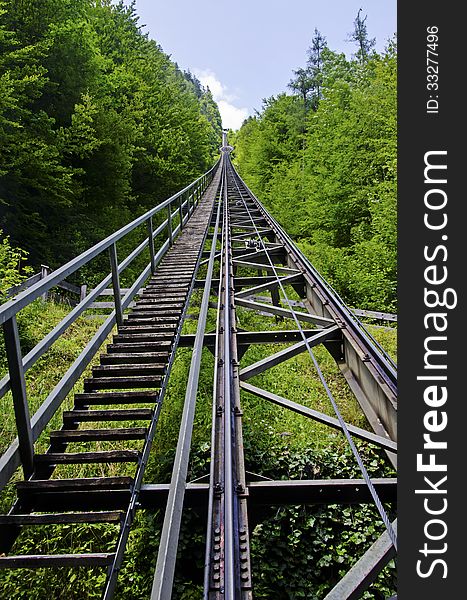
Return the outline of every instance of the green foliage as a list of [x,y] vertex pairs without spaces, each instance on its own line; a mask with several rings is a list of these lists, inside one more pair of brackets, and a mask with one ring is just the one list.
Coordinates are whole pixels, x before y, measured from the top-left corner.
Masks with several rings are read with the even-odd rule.
[[0,202],[2,206],[1,225],[14,242],[29,252],[33,266],[45,263],[55,267],[74,256],[188,183],[212,165],[220,144],[220,116],[210,93],[181,72],[155,41],[149,39],[139,27],[134,4],[63,0],[37,2],[33,0],[2,0],[0,4]]
[[376,38],[369,38],[366,25],[367,15],[364,17],[361,16],[362,9],[360,8],[354,21],[354,30],[350,35],[350,39],[347,41],[353,41],[357,44],[358,50],[356,55],[358,59],[362,63],[366,61],[373,47],[375,46]]
[[[368,548],[384,530],[375,508],[370,505],[310,505],[306,506],[291,506],[271,507],[253,529],[251,540],[255,597],[285,600],[301,598],[322,598]],[[348,450],[338,453],[330,449],[318,451],[309,447],[298,451],[282,450],[281,454],[274,454],[273,459],[277,461],[269,476],[281,479],[285,472],[288,477],[296,479],[305,478],[358,477],[355,463]],[[394,569],[388,569],[371,588],[372,593],[364,596],[368,598],[386,598],[395,587]],[[368,470],[372,477],[382,476],[385,471],[383,458],[373,451],[361,447],[360,452],[366,457]]]
[[298,243],[322,273],[349,303],[358,307],[392,311],[396,308],[396,56],[395,44],[390,44],[384,55],[370,54],[368,49],[364,59],[349,60],[325,47],[320,52],[321,91],[316,110],[307,112],[304,129],[303,100],[298,96],[280,95],[265,102],[262,113],[246,121],[234,138],[236,164],[249,185]]
[[323,80],[323,51],[327,48],[326,39],[315,27],[314,35],[311,45],[307,52],[308,58],[306,67],[294,71],[295,78],[291,80],[288,87],[301,95],[306,112],[307,108],[310,107],[316,110],[321,96],[321,91]]
[[32,268],[24,264],[27,257],[27,252],[19,248],[12,247],[8,236],[4,236],[0,228],[0,302],[6,298],[6,293],[8,289],[21,283],[26,277],[32,273]]

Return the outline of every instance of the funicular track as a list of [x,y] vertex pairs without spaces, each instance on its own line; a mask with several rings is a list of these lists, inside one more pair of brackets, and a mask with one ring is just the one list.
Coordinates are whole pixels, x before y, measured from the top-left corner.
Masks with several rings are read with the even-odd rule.
[[[156,265],[152,254],[153,273],[129,315],[115,315],[119,330],[84,385],[84,392],[75,395],[75,409],[63,413],[63,428],[50,434],[50,447],[43,455],[33,455],[32,468],[17,486],[17,499],[9,514],[0,518],[0,568],[28,568],[64,566],[102,566],[108,570],[103,599],[113,597],[130,529],[137,509],[166,509],[150,600],[171,599],[182,514],[193,504],[205,506],[207,516],[204,585],[204,599],[250,600],[254,594],[249,538],[249,512],[263,505],[291,504],[374,503],[387,530],[325,598],[332,600],[358,598],[395,554],[396,524],[389,521],[382,503],[396,501],[396,479],[370,479],[352,438],[359,438],[386,450],[389,463],[396,464],[397,375],[393,364],[241,180],[230,162],[230,150],[224,134],[221,160],[207,190],[189,219],[190,200],[186,222],[180,209],[180,235],[173,245],[169,210],[169,244]],[[343,432],[363,475],[360,479],[271,481],[246,472],[243,448],[241,395],[242,390]],[[171,481],[163,485],[143,484],[143,477],[177,346],[193,347],[193,352]],[[23,526],[73,522],[104,522],[121,524],[112,553],[19,556],[7,555]],[[333,417],[251,384],[247,380],[302,352],[308,352],[335,412]],[[210,473],[197,482],[186,481],[203,346],[214,354],[211,454]],[[321,343],[332,355],[365,414],[372,432],[345,423],[312,349]],[[237,307],[292,321],[294,327],[281,330],[245,331],[238,328]],[[196,335],[182,335],[181,329],[193,289],[203,289]],[[241,369],[240,361],[251,344],[290,344],[286,348]],[[59,477],[60,465],[100,464],[95,477]],[[14,346],[9,328],[5,327],[12,387],[20,358],[14,362]],[[217,326],[214,332],[206,332],[206,319],[216,297]],[[110,463],[123,463],[123,476],[103,476],[101,471]],[[21,409],[17,391],[15,400],[19,432],[21,436]],[[88,449],[102,441],[116,446],[106,450]],[[288,285],[301,297],[300,304],[288,298]],[[196,279],[199,265],[207,265],[206,276]],[[22,460],[24,466],[25,446],[23,439]],[[99,428],[87,427],[99,421]]]

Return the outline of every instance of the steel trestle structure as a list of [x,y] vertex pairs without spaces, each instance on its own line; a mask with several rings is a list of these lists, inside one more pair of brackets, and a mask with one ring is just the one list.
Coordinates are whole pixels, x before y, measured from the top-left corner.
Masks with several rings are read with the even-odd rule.
[[[132,294],[138,298],[130,313],[124,311],[129,303],[120,304],[119,267],[114,244],[109,243],[116,311],[112,315],[119,330],[90,378],[85,380],[83,393],[76,393],[74,410],[63,412],[63,429],[50,432],[50,446],[45,454],[35,454],[24,384],[24,362],[19,352],[12,300],[0,308],[0,317],[4,326],[19,439],[15,457],[20,455],[25,477],[17,486],[17,498],[8,515],[0,516],[0,568],[37,568],[45,566],[103,566],[108,572],[102,598],[109,600],[114,595],[131,528],[137,509],[163,509],[164,518],[150,600],[171,600],[182,517],[192,507],[201,507],[206,518],[204,600],[253,600],[254,576],[250,553],[251,515],[262,506],[288,504],[375,504],[386,530],[326,597],[330,600],[358,599],[397,552],[396,521],[390,522],[385,503],[396,505],[396,478],[370,479],[353,438],[357,438],[383,449],[390,467],[396,469],[397,441],[397,386],[395,365],[252,193],[234,169],[230,156],[232,149],[224,135],[220,161],[202,182],[203,187],[188,193],[186,220],[181,207],[177,241],[172,230],[173,212],[164,223],[170,235],[162,253],[150,251],[151,265],[135,284]],[[244,392],[342,432],[352,451],[362,478],[352,479],[271,480],[248,472],[245,467],[241,399]],[[23,526],[80,522],[120,524],[113,553],[46,555],[9,555]],[[170,484],[150,484],[142,482],[178,347],[193,348]],[[301,353],[307,353],[334,414],[326,414],[251,383],[252,378]],[[197,481],[187,481],[203,347],[214,354],[210,472]],[[367,419],[369,430],[346,423],[314,352],[319,344],[329,351]],[[57,475],[60,465],[106,465],[123,463],[124,474],[87,477]],[[281,322],[288,319],[290,327],[250,331],[240,329],[238,311],[253,311]],[[182,328],[195,289],[203,289],[196,334],[183,334]],[[240,364],[249,346],[257,344],[282,344],[281,349],[251,364]],[[116,450],[89,449],[89,443],[106,441],[120,444]],[[209,311],[216,311],[215,331],[205,330]],[[13,472],[11,460],[3,456],[6,482]],[[28,290],[19,297],[22,307],[28,303]],[[98,349],[109,329],[94,343]],[[97,422],[102,426],[89,429],[85,424]],[[289,298],[292,289],[301,301]],[[153,241],[152,221],[148,237]],[[55,281],[53,272],[45,281]]]

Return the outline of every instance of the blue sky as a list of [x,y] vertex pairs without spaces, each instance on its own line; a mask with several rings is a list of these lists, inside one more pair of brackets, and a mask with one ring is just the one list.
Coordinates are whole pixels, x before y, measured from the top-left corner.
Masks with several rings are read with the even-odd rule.
[[388,40],[396,31],[396,0],[245,0],[136,0],[136,8],[145,31],[184,69],[190,69],[204,84],[209,86],[220,108],[224,127],[238,128],[245,117],[261,109],[262,99],[286,91],[294,69],[305,65],[306,55],[315,27],[327,38],[328,46],[334,50],[344,52],[349,56],[357,50],[353,44],[345,41],[353,28],[353,22],[360,7],[367,18],[367,26],[370,37],[376,37],[376,50],[383,50]]

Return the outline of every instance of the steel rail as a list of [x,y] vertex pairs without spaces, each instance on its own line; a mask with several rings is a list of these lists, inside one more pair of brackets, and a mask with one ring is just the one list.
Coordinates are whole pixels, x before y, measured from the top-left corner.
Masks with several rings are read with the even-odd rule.
[[[272,260],[267,254],[270,266],[273,271],[293,319],[301,333],[303,341],[311,358],[319,378],[331,403],[342,430],[350,447],[369,489],[393,545],[397,550],[397,537],[387,514],[372,483],[365,466],[357,449],[332,393],[328,385],[308,340],[301,326],[300,321],[296,314],[293,306],[290,301]],[[243,181],[234,170],[229,158],[229,169],[237,176],[233,178],[239,195],[242,200],[245,209],[250,216],[252,224],[256,230],[256,234],[261,245],[263,244],[262,237],[250,213],[246,202],[241,193],[239,185],[239,181],[243,183]],[[263,251],[267,249],[263,245]]]
[[171,481],[160,541],[151,595],[151,600],[171,600],[176,558],[186,484],[194,417],[206,323],[209,305],[209,301],[219,227],[220,211],[220,202],[219,202],[210,253],[210,259],[206,279],[208,283],[204,290],[200,310],[195,341],[193,347],[193,352],[185,395],[185,399]]
[[223,216],[223,231],[220,258],[220,267],[215,355],[210,483],[203,598],[213,600],[224,598],[247,600],[251,598],[251,581],[248,546],[248,523],[246,497],[246,479],[243,452],[238,359],[236,335],[236,321],[234,287],[234,266],[227,178],[227,172],[224,165]]
[[233,439],[232,430],[233,422],[232,413],[233,409],[232,392],[232,365],[231,342],[232,333],[231,312],[231,295],[233,291],[231,287],[231,265],[229,232],[230,228],[226,173],[224,172],[225,187],[224,192],[224,237],[223,260],[224,264],[223,277],[223,330],[222,367],[224,414],[224,527],[224,593],[226,598],[234,599],[236,590],[235,573],[235,554],[234,507],[235,497],[233,489],[234,484],[232,448]]
[[[220,465],[221,446],[223,446],[224,425],[223,414],[223,404],[218,404],[215,400],[218,396],[219,380],[219,372],[217,368],[220,360],[220,336],[221,328],[222,284],[224,280],[224,261],[220,260],[219,270],[218,301],[217,305],[216,326],[214,346],[214,363],[212,416],[211,439],[211,458],[209,480],[208,512],[207,521],[204,572],[203,599],[208,600],[212,561],[213,540],[214,530],[216,534],[216,548],[219,552],[219,558],[221,558],[220,552],[221,548],[220,541],[220,527],[214,527],[214,518],[220,522],[223,513],[220,505],[223,501],[223,495],[219,493],[223,487],[222,472]],[[215,259],[221,259],[224,252],[225,234],[225,214],[223,211],[221,246],[220,252],[216,254]],[[223,176],[222,181],[222,191],[220,195],[220,203],[224,209],[224,185],[225,181]],[[223,575],[219,567],[219,580]],[[217,499],[217,507],[214,506]]]

